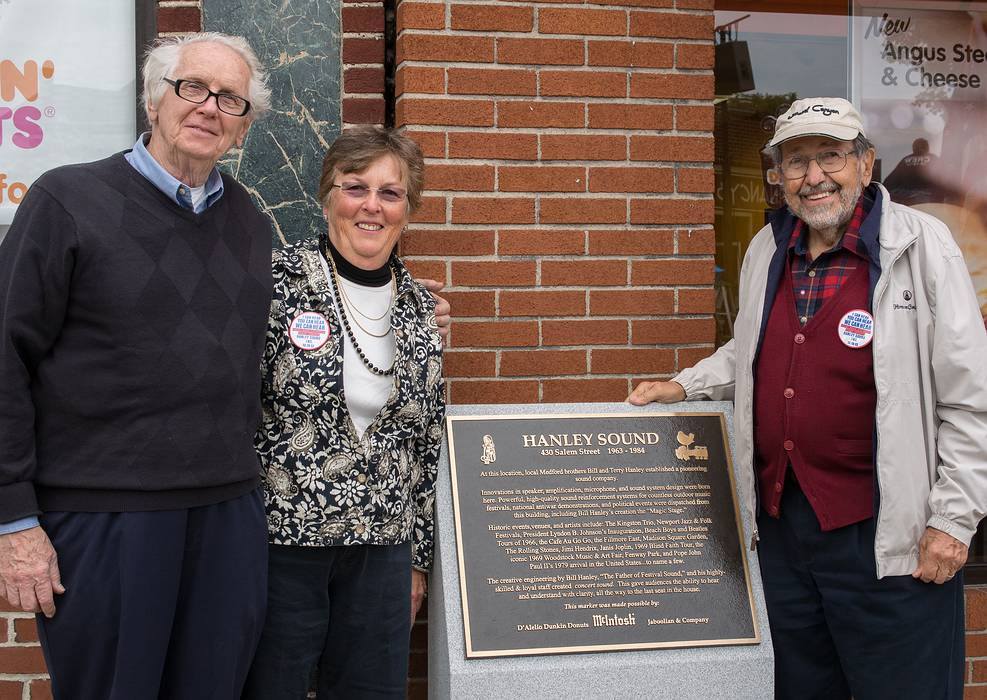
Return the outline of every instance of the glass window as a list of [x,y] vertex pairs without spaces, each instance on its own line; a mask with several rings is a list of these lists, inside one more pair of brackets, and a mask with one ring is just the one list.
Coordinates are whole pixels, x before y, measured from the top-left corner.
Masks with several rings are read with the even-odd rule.
[[10,224],[17,206],[33,181],[42,173],[61,164],[95,160],[133,145],[135,136],[136,85],[135,81],[137,17],[135,0],[105,0],[96,12],[90,3],[67,3],[60,0],[8,0],[0,3],[0,225]]
[[[766,221],[767,211],[782,204],[780,188],[768,183],[768,166],[759,153],[774,130],[774,121],[795,99],[818,96],[849,96],[848,68],[849,29],[845,3],[841,14],[804,14],[756,11],[758,7],[774,7],[777,3],[747,3],[739,10],[716,10],[717,45],[715,124],[715,210],[717,289],[717,340],[720,345],[733,336],[732,321],[737,311],[740,264],[749,242]],[[746,85],[733,78],[738,73],[751,76]]]
[[[760,150],[773,132],[775,118],[797,98],[838,95],[854,101],[879,152],[874,175],[886,185],[895,200],[924,210],[946,222],[963,251],[987,322],[987,2],[890,0],[794,0],[716,0],[716,44],[715,170],[716,292],[717,344],[731,339],[738,300],[739,267],[751,238],[765,224],[768,211],[783,204],[779,187],[771,183]],[[981,527],[971,546],[966,582],[987,582],[987,537]]]
[[917,2],[905,0],[855,0],[852,27],[852,78],[854,101],[860,108],[882,163],[883,181],[893,199],[930,213],[946,223],[962,249],[974,283],[983,315],[987,319],[987,119],[987,2]]

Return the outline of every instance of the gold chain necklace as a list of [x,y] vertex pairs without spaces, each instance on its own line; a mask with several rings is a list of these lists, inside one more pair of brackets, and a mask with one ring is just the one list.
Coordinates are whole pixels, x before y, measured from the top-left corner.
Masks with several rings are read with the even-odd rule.
[[339,291],[339,286],[334,263],[331,256],[327,256],[329,263],[332,267],[332,273],[330,280],[336,304],[345,330],[349,339],[365,367],[373,373],[382,376],[389,376],[394,374],[396,362],[396,358],[389,369],[383,369],[378,367],[371,362],[357,342],[356,338],[349,324],[348,317],[343,307]]
[[[340,284],[340,291],[344,301],[347,305],[347,307],[351,309],[368,321],[377,321],[381,320],[390,314],[392,310],[396,296],[396,278],[391,270],[391,297],[390,302],[382,314],[378,316],[370,316],[362,311],[352,302],[347,293],[344,286]],[[333,264],[333,273],[337,275],[335,265]]]
[[[356,312],[351,319],[365,334],[377,338],[384,338],[393,331],[389,323],[387,329],[382,333],[373,332],[362,324],[357,316],[362,315],[367,320],[381,320],[392,311],[396,296],[396,282],[393,269],[391,275],[392,293],[390,303],[382,316],[374,317],[368,316],[359,310],[349,299],[341,282],[332,256],[330,253],[327,257],[330,267],[333,286],[343,319],[346,330],[350,331],[348,322],[350,319],[349,308]],[[356,343],[355,337],[350,332],[350,337],[362,358],[364,357],[361,350]]]

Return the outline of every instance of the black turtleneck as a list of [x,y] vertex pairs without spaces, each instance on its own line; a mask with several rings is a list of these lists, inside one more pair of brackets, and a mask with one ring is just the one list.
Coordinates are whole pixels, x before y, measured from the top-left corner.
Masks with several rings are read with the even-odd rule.
[[321,237],[324,249],[331,255],[337,272],[341,277],[356,284],[372,287],[379,287],[389,284],[392,278],[392,272],[389,262],[378,268],[371,270],[367,270],[357,267],[347,260],[343,256],[332,243],[328,235],[323,234]]

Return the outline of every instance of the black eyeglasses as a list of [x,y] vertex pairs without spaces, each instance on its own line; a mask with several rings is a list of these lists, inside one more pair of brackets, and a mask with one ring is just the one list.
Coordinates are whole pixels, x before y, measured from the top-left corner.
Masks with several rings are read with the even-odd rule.
[[163,77],[163,81],[173,86],[176,95],[187,101],[198,104],[203,104],[211,97],[215,97],[217,105],[220,111],[233,116],[244,116],[251,108],[250,102],[244,98],[235,94],[222,92],[213,92],[207,86],[195,81],[182,79],[174,80]]
[[846,166],[846,158],[851,155],[857,155],[853,152],[844,152],[833,150],[818,152],[815,156],[794,155],[782,161],[780,168],[785,178],[791,180],[800,179],[806,175],[811,161],[815,160],[823,172],[829,174],[841,171]]

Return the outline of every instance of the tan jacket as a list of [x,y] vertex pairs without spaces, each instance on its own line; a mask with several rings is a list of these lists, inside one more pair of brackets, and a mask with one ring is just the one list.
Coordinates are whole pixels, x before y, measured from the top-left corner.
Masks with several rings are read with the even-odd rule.
[[[872,347],[877,395],[876,475],[880,496],[875,542],[878,577],[910,574],[918,563],[918,543],[927,525],[943,531],[968,544],[987,509],[987,335],[965,263],[946,226],[933,217],[890,201],[887,191],[878,184],[883,206],[879,237],[881,274],[874,290],[872,309],[876,324]],[[756,235],[747,251],[741,272],[739,313],[735,326],[735,339],[674,379],[684,387],[688,398],[734,399],[735,406],[735,458],[741,500],[755,524],[756,495],[753,459],[753,364],[759,342],[768,267],[777,246],[769,224]]]

